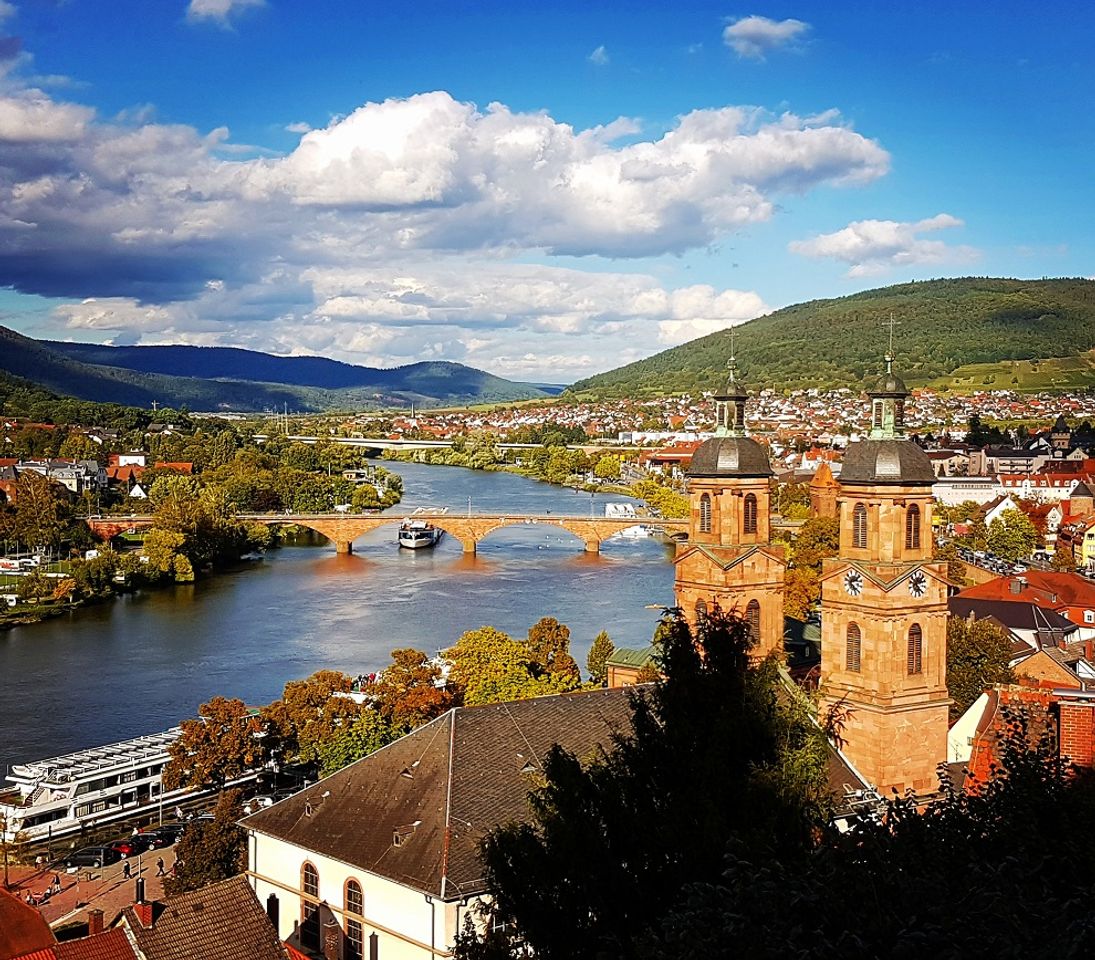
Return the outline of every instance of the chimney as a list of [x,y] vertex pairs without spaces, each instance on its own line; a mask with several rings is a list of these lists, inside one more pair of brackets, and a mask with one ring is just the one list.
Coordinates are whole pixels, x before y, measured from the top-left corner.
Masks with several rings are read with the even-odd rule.
[[275,930],[279,930],[279,901],[276,894],[272,893],[267,897],[266,910],[267,916]]
[[151,928],[153,924],[153,904],[145,901],[145,884],[143,878],[138,878],[135,883],[135,901],[133,907],[134,912],[139,921],[144,928]]
[[1013,595],[1020,595],[1027,582],[1022,578],[1016,577],[1011,579],[1010,584],[1010,593]]
[[87,914],[88,930],[88,936],[94,936],[102,933],[104,928],[104,914],[102,910],[97,908],[88,910]]
[[340,925],[333,916],[328,916],[322,927],[322,948],[324,960],[342,960],[342,947],[343,933]]

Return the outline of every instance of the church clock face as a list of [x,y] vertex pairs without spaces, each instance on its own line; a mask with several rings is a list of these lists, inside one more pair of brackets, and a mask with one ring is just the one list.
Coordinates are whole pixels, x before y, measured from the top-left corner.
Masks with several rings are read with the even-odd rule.
[[918,571],[912,574],[907,581],[909,594],[915,598],[922,598],[925,594],[927,590],[927,581],[925,576],[922,572]]
[[858,571],[850,570],[845,575],[843,581],[844,588],[848,594],[854,597],[858,597],[862,593],[863,587],[863,577]]

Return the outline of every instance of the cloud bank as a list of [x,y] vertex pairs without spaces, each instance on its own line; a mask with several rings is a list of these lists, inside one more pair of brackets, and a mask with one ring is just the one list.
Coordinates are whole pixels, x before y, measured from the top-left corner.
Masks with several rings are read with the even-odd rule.
[[190,0],[187,10],[187,19],[191,22],[212,21],[225,28],[230,26],[234,17],[249,8],[265,6],[265,0]]
[[[58,327],[109,332],[133,342],[230,343],[289,353],[320,352],[356,362],[391,364],[433,355],[459,359],[505,374],[579,376],[767,311],[756,293],[696,286],[670,290],[646,274],[528,264],[561,255],[625,260],[704,248],[743,226],[769,220],[783,195],[870,182],[888,171],[888,152],[829,113],[811,118],[735,106],[692,111],[664,132],[646,138],[632,119],[579,130],[542,112],[520,113],[494,102],[482,110],[440,91],[364,105],[322,129],[306,129],[290,154],[254,158],[221,127],[207,132],[141,118],[103,119],[86,107],[29,88],[0,90],[0,283],[26,293],[79,299],[55,311]],[[572,357],[565,368],[551,357]]]

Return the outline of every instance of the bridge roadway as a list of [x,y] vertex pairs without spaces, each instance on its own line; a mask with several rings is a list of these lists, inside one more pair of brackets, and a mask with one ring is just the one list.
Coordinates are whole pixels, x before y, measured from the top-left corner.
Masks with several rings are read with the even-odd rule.
[[[443,511],[415,511],[412,518],[430,522],[458,541],[466,554],[474,554],[479,541],[494,531],[507,526],[534,525],[564,529],[582,540],[587,552],[599,553],[600,543],[625,529],[640,524],[651,526],[670,534],[688,534],[688,520],[682,519],[589,517],[549,514],[456,514]],[[333,512],[308,514],[274,513],[237,513],[236,520],[274,525],[297,525],[313,530],[333,541],[339,554],[352,553],[352,540],[382,526],[401,523],[405,515],[367,515]],[[92,530],[105,539],[150,526],[154,518],[150,516],[113,517],[99,516],[86,519]]]

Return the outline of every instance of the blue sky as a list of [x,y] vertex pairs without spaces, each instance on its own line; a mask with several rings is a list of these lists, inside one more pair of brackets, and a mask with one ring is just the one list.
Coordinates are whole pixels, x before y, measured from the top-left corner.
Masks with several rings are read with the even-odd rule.
[[225,344],[384,365],[451,358],[519,379],[568,380],[603,370],[784,305],[912,279],[973,274],[1024,277],[1093,275],[1093,69],[1086,49],[1095,21],[1089,5],[1054,3],[777,3],[740,7],[719,3],[382,3],[269,0],[0,0],[0,322],[33,336],[129,343]]

